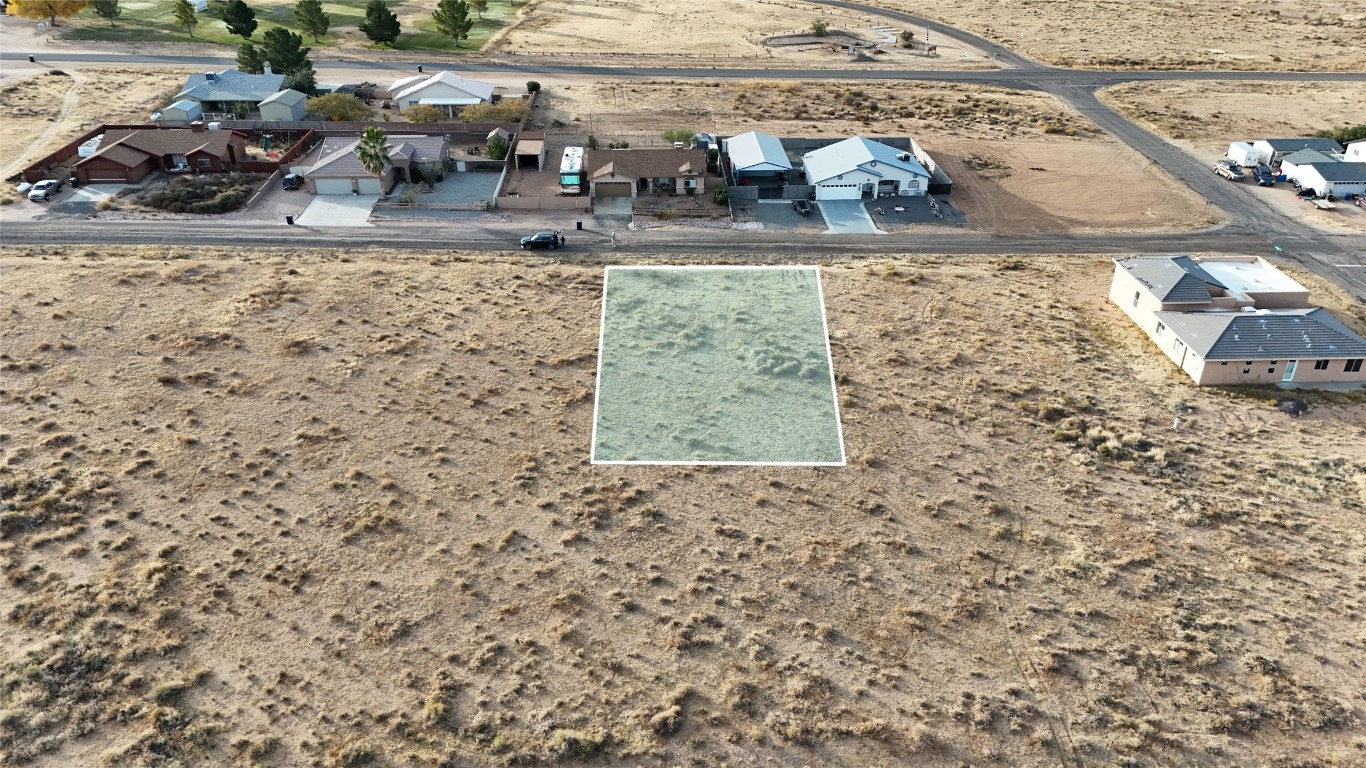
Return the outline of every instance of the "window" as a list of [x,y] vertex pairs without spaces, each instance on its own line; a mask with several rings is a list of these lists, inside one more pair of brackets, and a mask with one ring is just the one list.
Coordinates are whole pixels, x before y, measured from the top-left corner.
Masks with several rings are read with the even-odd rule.
[[1275,373],[1275,369],[1275,367],[1268,368],[1268,374],[1273,374]]
[[1162,322],[1158,322],[1156,328],[1156,336],[1161,337],[1166,329],[1164,324]]
[[197,161],[198,166],[201,168],[208,168],[211,164],[211,160],[208,158],[199,158]]
[[1219,364],[1222,366],[1226,366],[1228,365],[1228,361],[1224,361]]
[[1249,374],[1251,369],[1247,367],[1246,367],[1242,369],[1242,373],[1245,375]]
[[1325,359],[1315,361],[1314,366],[1314,370],[1327,370],[1329,366],[1330,360]]
[[1134,307],[1138,307],[1140,300],[1140,292],[1137,291],[1134,293],[1133,304]]
[[1360,372],[1362,369],[1363,359],[1352,359],[1346,361],[1344,368],[1344,372],[1353,373]]

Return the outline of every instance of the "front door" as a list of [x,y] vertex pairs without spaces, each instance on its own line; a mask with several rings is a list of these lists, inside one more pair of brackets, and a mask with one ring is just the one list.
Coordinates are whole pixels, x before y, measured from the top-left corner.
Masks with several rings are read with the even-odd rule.
[[1283,376],[1282,382],[1288,382],[1292,381],[1297,361],[1291,360],[1287,362]]

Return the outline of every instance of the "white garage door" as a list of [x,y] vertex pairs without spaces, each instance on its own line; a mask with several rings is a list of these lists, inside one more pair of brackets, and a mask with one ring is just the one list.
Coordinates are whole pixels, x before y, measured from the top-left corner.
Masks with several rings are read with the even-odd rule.
[[378,179],[371,177],[366,177],[357,179],[358,187],[360,194],[375,194],[377,195],[381,193],[381,185]]
[[1348,194],[1352,194],[1359,195],[1366,194],[1366,183],[1342,182],[1334,182],[1329,185],[1333,194],[1338,197],[1343,197]]
[[821,184],[816,187],[816,200],[861,199],[861,184],[850,184],[839,183],[835,184]]
[[352,181],[349,179],[316,179],[315,184],[316,194],[324,195],[331,194],[351,194],[352,190]]

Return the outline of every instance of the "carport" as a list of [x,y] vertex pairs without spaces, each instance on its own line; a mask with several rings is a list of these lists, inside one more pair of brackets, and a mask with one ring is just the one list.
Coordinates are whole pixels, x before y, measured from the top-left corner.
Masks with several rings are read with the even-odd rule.
[[533,159],[536,170],[543,171],[544,167],[545,149],[543,140],[518,140],[514,156],[515,168],[520,169],[527,167],[526,160]]

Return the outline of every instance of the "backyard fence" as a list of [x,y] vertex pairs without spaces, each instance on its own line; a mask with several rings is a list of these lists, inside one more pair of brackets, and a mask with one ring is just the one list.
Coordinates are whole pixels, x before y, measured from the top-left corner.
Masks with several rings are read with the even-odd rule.
[[284,172],[277,164],[270,176],[246,202],[242,207],[242,211],[252,208],[259,198],[274,188],[276,181],[281,177]]

